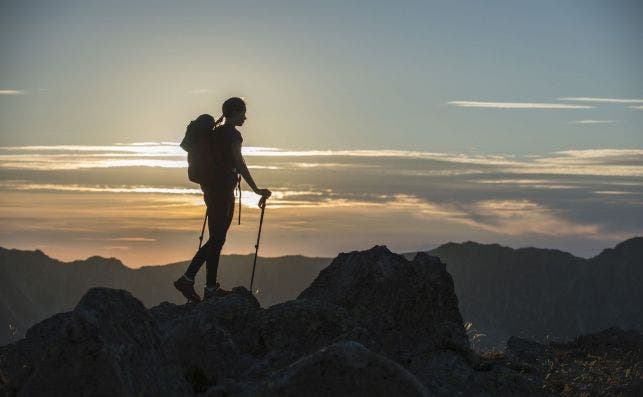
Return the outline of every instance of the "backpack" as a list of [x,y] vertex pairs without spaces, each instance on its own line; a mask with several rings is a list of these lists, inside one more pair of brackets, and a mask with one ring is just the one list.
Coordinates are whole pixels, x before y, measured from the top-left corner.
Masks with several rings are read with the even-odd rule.
[[215,165],[214,159],[211,152],[211,136],[215,123],[214,118],[208,114],[203,114],[198,117],[189,124],[186,129],[185,135],[179,146],[187,152],[188,170],[188,179],[194,183],[203,184],[207,182],[214,171]]

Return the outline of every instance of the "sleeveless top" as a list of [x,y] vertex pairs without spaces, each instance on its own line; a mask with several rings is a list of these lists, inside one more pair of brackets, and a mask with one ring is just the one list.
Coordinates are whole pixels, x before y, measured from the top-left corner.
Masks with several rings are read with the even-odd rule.
[[233,191],[237,182],[237,172],[232,155],[232,144],[236,142],[242,143],[243,139],[239,131],[232,125],[225,124],[216,127],[211,135],[210,147],[215,166],[211,180],[205,184],[209,190],[222,191]]

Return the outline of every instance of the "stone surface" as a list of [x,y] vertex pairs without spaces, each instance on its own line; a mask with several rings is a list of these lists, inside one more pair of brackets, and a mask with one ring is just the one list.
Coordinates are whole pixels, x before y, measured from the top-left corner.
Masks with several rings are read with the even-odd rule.
[[[641,389],[641,333],[613,328],[565,343],[544,345],[526,339],[510,338],[506,353],[479,357],[469,347],[451,277],[440,259],[419,253],[411,262],[380,245],[366,251],[340,254],[297,299],[263,309],[247,289],[239,287],[198,304],[177,305],[165,302],[148,310],[127,291],[97,287],[88,291],[72,312],[60,313],[28,329],[26,338],[0,348],[0,395],[188,395],[223,396],[272,395],[382,395],[493,396],[579,394],[591,391],[607,395],[637,394]],[[570,369],[581,371],[572,378]]]
[[394,395],[413,396],[424,396],[428,395],[424,386],[411,374],[398,364],[380,355],[373,353],[357,342],[345,341],[325,347],[318,351],[302,358],[269,378],[257,394],[268,396],[330,396],[334,395],[353,396],[390,396]]
[[[58,335],[52,340],[53,344],[47,347],[42,358],[19,391],[18,395],[184,395],[191,390],[178,367],[162,348],[160,335],[151,316],[140,302],[126,291],[103,288],[95,288],[88,291],[78,304]],[[39,327],[27,335],[40,334],[46,327]]]
[[453,280],[446,270],[446,266],[437,258],[419,252],[411,262],[403,256],[392,253],[384,246],[375,246],[369,250],[361,252],[342,253],[299,295],[298,299],[322,300],[342,307],[364,328],[368,330],[376,345],[367,347],[384,354],[407,367],[420,368],[430,353],[446,349],[453,349],[466,352],[470,349],[458,306],[458,301],[454,291]]

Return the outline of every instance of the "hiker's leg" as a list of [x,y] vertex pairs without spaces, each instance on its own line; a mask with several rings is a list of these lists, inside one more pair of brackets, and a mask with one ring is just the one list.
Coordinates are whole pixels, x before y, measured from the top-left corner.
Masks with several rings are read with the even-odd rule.
[[206,259],[207,253],[210,248],[210,239],[205,244],[201,246],[194,256],[185,273],[185,274],[189,279],[194,280],[198,272]]
[[209,220],[208,224],[210,235],[210,243],[206,260],[206,285],[213,288],[216,284],[219,260],[221,251],[225,242],[227,233],[234,213],[234,196],[233,192],[223,192],[212,195],[213,199],[211,204],[212,212],[212,216]]
[[[210,245],[210,240],[207,241],[200,247],[194,256],[185,273],[184,272],[185,276],[192,280],[194,280],[198,272],[205,261],[207,256]],[[211,197],[210,189],[205,185],[200,185],[201,189],[203,193],[203,198],[206,205],[206,209],[208,213],[208,219],[211,219],[210,213],[211,211],[208,206],[208,204],[211,200],[210,195]]]

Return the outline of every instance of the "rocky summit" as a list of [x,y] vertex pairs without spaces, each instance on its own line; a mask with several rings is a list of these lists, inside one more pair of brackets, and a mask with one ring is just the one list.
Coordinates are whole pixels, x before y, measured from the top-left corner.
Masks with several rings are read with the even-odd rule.
[[[383,245],[368,250],[339,254],[296,299],[264,308],[246,288],[239,287],[198,304],[178,305],[166,302],[148,309],[126,290],[105,288],[91,288],[71,312],[57,314],[33,326],[22,340],[0,347],[0,394],[9,396],[64,395],[183,396],[188,395],[219,396],[382,395],[437,396],[468,395],[550,395],[566,390],[548,386],[545,364],[555,348],[520,339],[511,339],[507,355],[481,356],[471,350],[458,305],[452,278],[439,258],[422,253],[409,260],[391,252]],[[560,349],[580,349],[579,343],[603,349],[602,339],[588,336]],[[629,356],[634,364],[640,357],[640,333],[628,333],[627,342],[639,349]],[[608,340],[615,344],[624,339],[611,333]]]

